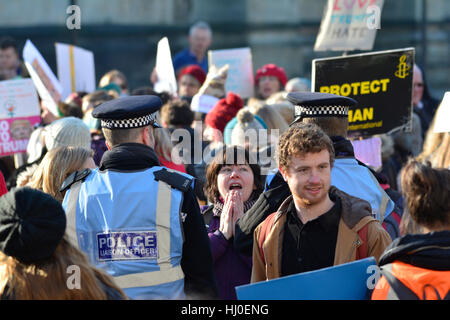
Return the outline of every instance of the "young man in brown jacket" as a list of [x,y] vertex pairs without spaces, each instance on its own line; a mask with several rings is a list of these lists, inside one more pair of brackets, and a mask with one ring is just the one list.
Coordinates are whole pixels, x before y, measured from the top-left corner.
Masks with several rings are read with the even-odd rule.
[[345,263],[372,256],[377,260],[391,242],[391,238],[379,222],[372,216],[370,204],[366,201],[349,195],[331,185],[331,170],[334,160],[334,151],[332,141],[316,124],[300,124],[291,128],[280,137],[277,158],[280,171],[292,194],[282,204],[278,210],[257,227],[254,234],[253,255],[253,265],[251,283],[319,269]]

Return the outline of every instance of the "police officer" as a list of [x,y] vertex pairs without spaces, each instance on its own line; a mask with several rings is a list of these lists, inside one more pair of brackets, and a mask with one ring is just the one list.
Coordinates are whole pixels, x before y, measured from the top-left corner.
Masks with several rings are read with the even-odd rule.
[[208,299],[217,297],[217,288],[213,274],[212,259],[209,241],[196,198],[192,190],[193,178],[185,174],[170,172],[165,167],[161,167],[155,152],[153,130],[160,127],[154,120],[153,114],[161,108],[161,101],[159,97],[147,95],[123,97],[103,103],[92,112],[92,116],[101,120],[101,125],[109,151],[104,154],[100,167],[92,171],[76,172],[65,181],[60,190],[68,190],[63,203],[68,219],[68,235],[72,243],[80,247],[89,257],[93,264],[106,270],[131,299],[182,299],[199,298]]

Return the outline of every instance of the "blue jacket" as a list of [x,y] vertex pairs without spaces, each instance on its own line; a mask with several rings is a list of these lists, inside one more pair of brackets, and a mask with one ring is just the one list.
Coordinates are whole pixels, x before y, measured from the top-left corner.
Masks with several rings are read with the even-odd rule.
[[206,72],[204,73],[208,73],[208,59],[206,55],[204,57],[202,61],[200,62],[197,61],[197,57],[193,54],[191,53],[189,48],[186,48],[175,55],[173,59],[173,65],[175,73],[177,73],[183,68],[189,65],[196,64],[194,65],[198,65]]

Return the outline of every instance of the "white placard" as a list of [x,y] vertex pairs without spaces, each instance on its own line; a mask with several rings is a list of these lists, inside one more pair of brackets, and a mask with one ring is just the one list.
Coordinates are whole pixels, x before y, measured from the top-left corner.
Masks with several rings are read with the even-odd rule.
[[177,83],[174,70],[172,61],[170,48],[169,43],[167,37],[163,37],[158,43],[156,61],[156,67],[155,67],[158,79],[158,80],[154,85],[154,90],[157,92],[167,91],[173,95],[177,95]]
[[336,51],[359,50],[372,50],[376,35],[377,29],[381,27],[381,11],[383,6],[384,0],[328,0],[327,4],[325,8],[318,36],[314,47],[314,51],[321,51],[332,50]]
[[62,87],[62,96],[64,101],[72,92],[82,91],[90,93],[96,90],[95,74],[95,69],[94,56],[93,52],[79,47],[61,43],[55,43],[57,68],[59,81]]
[[444,132],[450,132],[450,92],[446,92],[440,106],[438,108],[435,116],[436,118],[433,130],[433,132],[437,133]]
[[43,101],[43,103],[55,116],[59,116],[58,112],[57,103],[61,101],[62,87],[54,74],[40,53],[30,40],[27,40],[23,50],[23,59],[33,81],[40,96]]
[[238,94],[243,98],[249,98],[254,96],[254,84],[253,69],[251,49],[249,48],[235,48],[237,49],[213,50],[208,50],[209,66],[214,65],[219,69],[227,64],[229,65],[225,88],[226,92],[232,92]]
[[59,117],[58,106],[56,102],[54,100],[52,96],[45,86],[36,72],[29,62],[24,62],[25,65],[28,71],[36,89],[40,96],[42,101],[42,105],[46,107],[54,116]]
[[23,117],[36,116],[40,116],[40,111],[38,97],[32,79],[19,79],[15,80],[0,81],[0,119]]
[[219,100],[218,98],[210,95],[202,94],[197,94],[193,96],[191,103],[191,110],[195,112],[198,112],[207,113],[216,105]]

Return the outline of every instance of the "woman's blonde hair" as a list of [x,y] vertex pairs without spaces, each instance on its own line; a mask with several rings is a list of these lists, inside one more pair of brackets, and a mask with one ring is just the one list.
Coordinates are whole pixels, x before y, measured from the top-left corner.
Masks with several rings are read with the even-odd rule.
[[[114,282],[111,276],[105,272],[92,266],[85,255],[63,238],[56,249],[52,257],[39,263],[27,264],[22,263],[13,257],[0,253],[0,292],[15,300],[104,300],[108,298],[105,292],[105,287],[109,287],[117,292],[123,299],[127,299],[125,294]],[[69,288],[71,273],[68,273],[70,266],[75,266],[79,268],[79,288]]]
[[273,109],[277,110],[289,126],[294,120],[294,106],[291,102],[287,101],[283,101],[285,102],[278,102],[273,104],[269,104]]
[[34,173],[27,186],[40,190],[54,197],[58,201],[62,202],[65,194],[59,191],[62,184],[67,177],[72,173],[80,169],[89,157],[93,157],[93,151],[80,147],[65,146],[67,147],[60,147],[50,150],[45,156]]
[[268,134],[271,134],[271,130],[275,129],[279,129],[279,135],[283,134],[289,127],[287,123],[278,111],[269,105],[266,104],[262,106],[252,107],[249,108],[251,112],[255,115],[257,115],[265,122],[267,126]]
[[426,134],[422,152],[418,155],[417,160],[422,161],[429,161],[433,167],[440,168],[450,168],[450,132],[446,132],[434,133],[434,125],[436,121],[437,115],[442,105],[442,102],[436,111],[435,115]]
[[[178,164],[182,162],[180,158],[173,159],[172,154],[172,150],[174,147],[173,143],[172,143],[169,130],[166,128],[158,128],[153,130],[155,141],[155,151],[158,156],[166,161],[170,161]],[[155,113],[155,120],[157,123],[161,123],[161,118],[159,112]],[[176,156],[177,152],[174,152],[173,155]]]
[[123,82],[123,86],[125,87],[121,87],[121,90],[128,88],[128,85],[126,77],[121,71],[114,69],[103,75],[99,82],[99,87],[104,87],[111,83],[116,78],[120,78]]
[[289,102],[287,99],[287,94],[289,94],[285,91],[281,91],[274,93],[271,95],[266,99],[266,103],[270,105],[278,103]]
[[450,168],[450,132],[434,133],[429,130],[427,134],[422,153],[418,156],[418,160],[423,161],[430,161],[433,167]]

